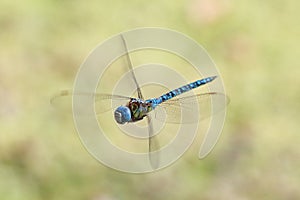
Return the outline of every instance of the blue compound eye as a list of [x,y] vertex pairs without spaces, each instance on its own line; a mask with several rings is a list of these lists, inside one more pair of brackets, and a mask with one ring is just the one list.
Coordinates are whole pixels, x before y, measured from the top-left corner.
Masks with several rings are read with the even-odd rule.
[[125,106],[121,106],[117,108],[114,113],[114,117],[117,122],[117,123],[122,124],[123,124],[130,121],[131,119],[131,113],[129,108]]

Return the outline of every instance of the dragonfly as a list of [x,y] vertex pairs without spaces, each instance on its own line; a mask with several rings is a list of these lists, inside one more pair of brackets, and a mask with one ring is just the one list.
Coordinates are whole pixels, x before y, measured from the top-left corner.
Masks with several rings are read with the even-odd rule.
[[[199,87],[210,83],[215,80],[218,76],[211,76],[197,80],[172,90],[158,97],[154,98],[145,99],[140,86],[138,83],[133,67],[131,59],[129,55],[126,41],[123,35],[120,34],[126,54],[125,56],[126,60],[126,64],[129,68],[133,81],[134,81],[137,94],[137,97],[133,97],[113,94],[93,93],[77,92],[77,93],[67,90],[62,91],[51,99],[51,103],[53,103],[62,97],[78,95],[91,95],[95,97],[95,104],[99,104],[101,106],[96,106],[96,113],[101,114],[114,109],[113,115],[115,122],[121,125],[125,125],[129,123],[134,123],[147,119],[148,135],[148,152],[149,162],[152,168],[155,169],[159,167],[159,156],[153,153],[159,149],[159,143],[154,134],[153,121],[151,113],[155,113],[154,118],[161,121],[168,123],[180,124],[181,123],[195,123],[199,119],[196,117],[191,117],[181,118],[182,110],[186,110],[194,116],[198,116],[194,108],[196,102],[200,105],[214,98],[226,98],[225,94],[214,92],[209,92],[187,96],[182,96],[183,93],[187,93]],[[112,101],[119,102],[124,102],[123,104],[117,107],[113,107]],[[222,106],[213,112],[217,112],[223,108]],[[210,116],[208,115],[203,118]]]

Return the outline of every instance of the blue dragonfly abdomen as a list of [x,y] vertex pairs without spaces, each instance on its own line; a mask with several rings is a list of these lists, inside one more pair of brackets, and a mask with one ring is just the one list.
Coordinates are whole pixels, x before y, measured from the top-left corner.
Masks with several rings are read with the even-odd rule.
[[145,101],[151,103],[152,103],[152,107],[154,108],[158,105],[175,97],[181,94],[189,91],[193,89],[197,88],[202,85],[206,84],[214,80],[217,76],[211,76],[213,77],[209,77],[202,79],[196,81],[183,86],[169,92],[157,98],[153,98]]
[[170,100],[175,97],[183,93],[187,92],[200,86],[208,83],[212,81],[216,78],[216,76],[212,76],[207,78],[201,79],[183,86],[169,92],[157,98],[153,98],[143,101],[145,100],[133,98],[129,101],[127,105],[124,105],[120,106],[115,110],[114,115],[115,119],[117,123],[122,124],[139,121],[143,119],[147,114],[153,110],[158,106],[163,103]]

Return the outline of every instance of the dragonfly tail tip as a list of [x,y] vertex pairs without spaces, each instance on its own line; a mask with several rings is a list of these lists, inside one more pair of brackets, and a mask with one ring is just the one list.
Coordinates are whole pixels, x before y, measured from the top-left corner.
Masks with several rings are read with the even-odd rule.
[[212,81],[218,77],[219,76],[213,76],[211,77]]

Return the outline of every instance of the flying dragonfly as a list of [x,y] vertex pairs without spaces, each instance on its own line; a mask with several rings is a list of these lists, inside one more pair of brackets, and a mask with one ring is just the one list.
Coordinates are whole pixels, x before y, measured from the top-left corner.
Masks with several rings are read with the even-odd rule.
[[[186,93],[215,80],[218,76],[211,76],[194,81],[170,91],[158,97],[146,99],[143,96],[142,91],[138,83],[128,51],[127,45],[125,39],[121,33],[122,42],[126,52],[126,61],[136,88],[137,93],[137,97],[132,97],[112,94],[92,93],[94,94],[82,92],[74,93],[68,90],[62,91],[51,99],[52,103],[65,96],[84,95],[92,95],[95,99],[95,103],[101,104],[101,106],[96,107],[96,113],[98,114],[106,112],[114,108],[114,119],[118,124],[126,126],[127,123],[134,123],[146,119],[148,128],[148,152],[150,164],[154,170],[159,167],[159,156],[153,152],[159,149],[159,143],[154,135],[153,120],[150,113],[155,112],[154,118],[169,123],[174,123],[178,124],[183,123],[194,123],[198,121],[198,115],[195,110],[195,102],[201,107],[201,105],[208,105],[203,103],[215,98],[228,98],[223,93],[211,92],[186,96],[181,96],[181,94]],[[184,110],[192,114],[190,117],[181,118],[182,110]],[[123,105],[113,108],[111,102],[123,102]],[[214,113],[224,109],[222,106],[215,110]],[[199,119],[208,117],[204,115]],[[111,104],[104,104],[109,103]]]

